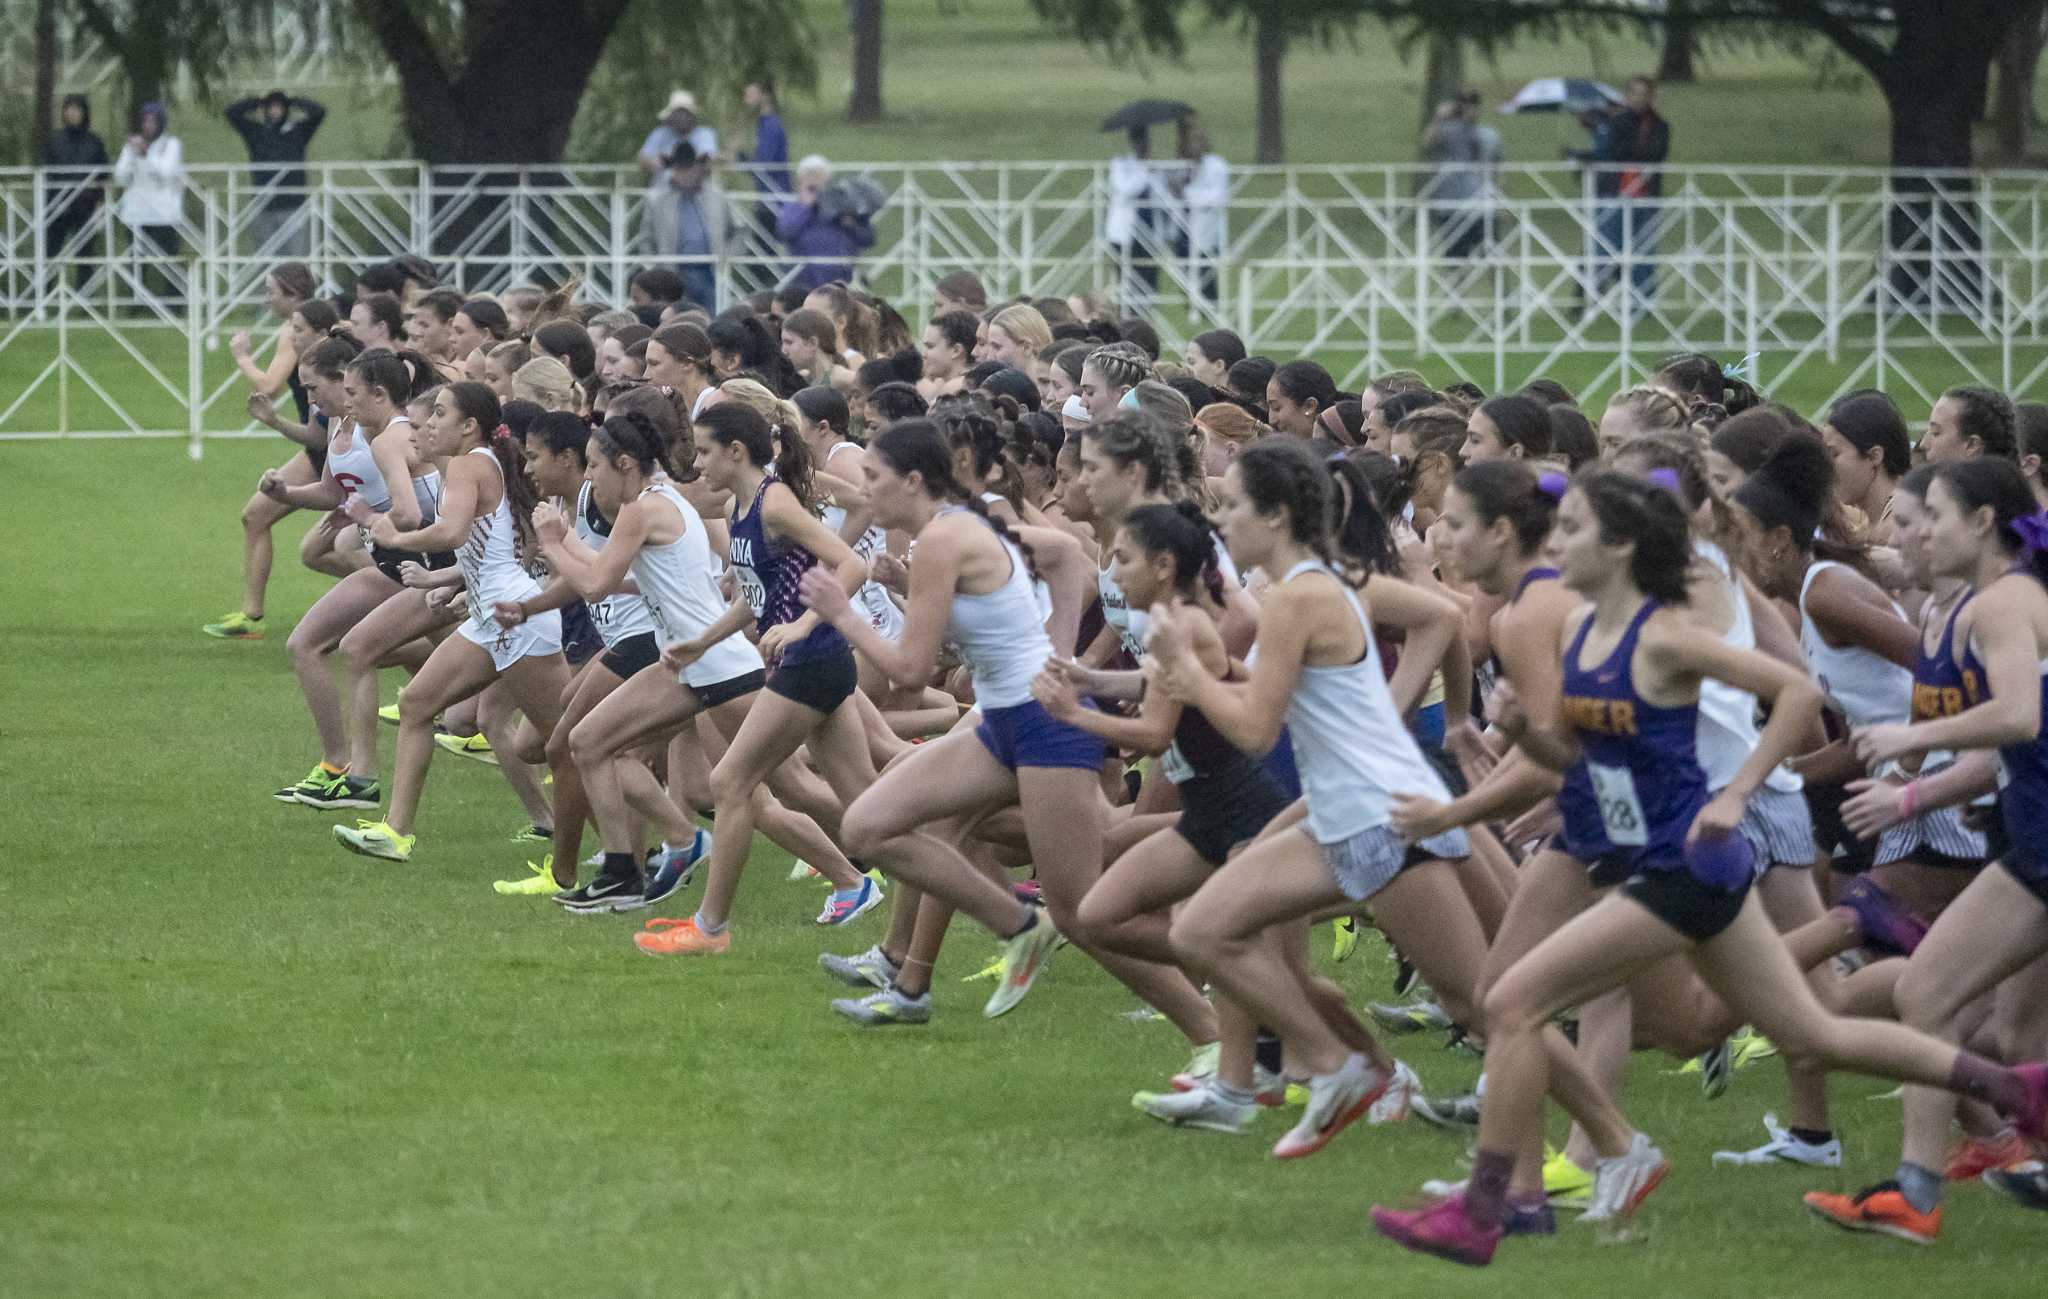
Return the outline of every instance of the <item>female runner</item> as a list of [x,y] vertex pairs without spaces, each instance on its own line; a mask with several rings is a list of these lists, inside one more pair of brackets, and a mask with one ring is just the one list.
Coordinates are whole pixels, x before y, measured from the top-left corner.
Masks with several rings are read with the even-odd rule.
[[523,564],[536,548],[529,520],[536,506],[536,490],[524,471],[522,452],[500,421],[500,404],[486,385],[467,382],[446,385],[437,392],[427,438],[449,461],[439,517],[422,529],[400,529],[386,516],[370,520],[366,506],[353,510],[379,547],[434,553],[459,544],[457,568],[468,615],[400,692],[400,716],[391,807],[386,819],[333,828],[336,836],[350,851],[394,861],[410,860],[419,801],[434,747],[433,720],[445,709],[502,680],[521,710],[544,736],[559,720],[567,669],[561,653],[560,616],[552,611],[513,627],[502,626],[494,615],[497,604],[532,598],[541,588]]
[[[1472,1176],[1465,1191],[1420,1211],[1373,1210],[1375,1227],[1406,1247],[1476,1265],[1489,1262],[1502,1233],[1510,1171],[1539,1121],[1550,1067],[1542,1040],[1550,1015],[1626,981],[1633,973],[1674,954],[1687,954],[1711,986],[1791,1055],[1968,1092],[2038,1128],[2048,1116],[2048,1067],[2007,1069],[1898,1025],[1837,1018],[1821,1007],[1748,889],[1754,872],[1748,841],[1736,833],[1745,800],[1818,717],[1819,693],[1789,667],[1700,635],[1681,609],[1692,552],[1685,513],[1673,493],[1610,470],[1580,476],[1562,502],[1553,546],[1564,582],[1593,602],[1562,639],[1563,693],[1546,716],[1525,715],[1513,697],[1503,701],[1502,728],[1537,761],[1560,772],[1583,756],[1609,838],[1629,857],[1629,882],[1542,942],[1494,983],[1485,1000],[1489,1085]],[[1710,799],[1697,758],[1697,687],[1702,678],[1718,679],[1770,701],[1771,718],[1737,780]],[[1637,1135],[1630,1204],[1649,1194],[1669,1166]]]
[[[870,445],[865,471],[869,505],[878,524],[917,535],[904,634],[893,644],[880,638],[834,580],[815,570],[801,584],[804,599],[901,686],[929,679],[944,639],[954,642],[972,672],[981,722],[926,744],[888,770],[846,813],[842,837],[848,851],[945,905],[965,912],[1005,940],[1000,979],[983,1013],[991,1018],[1012,1009],[1029,989],[1061,926],[1069,927],[1102,866],[1101,800],[1097,783],[1104,750],[1099,738],[1050,717],[1029,690],[1053,650],[1054,636],[1071,645],[1085,589],[1087,564],[1076,542],[1056,530],[1030,529],[1021,538],[1006,523],[990,517],[974,488],[957,482],[945,436],[927,420],[908,420],[889,427]],[[1025,832],[1049,911],[1047,921],[930,830],[931,823],[996,811],[1019,803]],[[1175,969],[1110,953],[1090,953],[1148,1003],[1192,1019],[1199,992]],[[893,1022],[916,1022],[929,1016],[929,971],[908,960],[898,979],[866,1001],[887,1003]],[[1033,591],[1034,570],[1043,572],[1051,589],[1053,637]],[[863,1022],[877,1022],[865,1002],[836,1006]]]
[[[859,590],[867,565],[813,513],[811,461],[797,431],[774,428],[757,412],[730,399],[705,410],[696,422],[697,469],[705,486],[732,496],[729,560],[742,597],[703,637],[714,642],[751,623],[760,629],[759,652],[775,667],[712,774],[719,838],[699,910],[680,924],[635,936],[638,947],[651,954],[697,954],[728,949],[731,910],[753,841],[755,802],[766,797],[766,780],[804,744],[842,806],[850,803],[875,780],[865,733],[853,696],[859,686],[854,656],[844,637],[798,603],[798,582],[813,566],[827,565],[844,587]],[[847,924],[881,902],[881,891],[828,842],[829,853],[804,858],[835,886],[818,921],[829,925]]]

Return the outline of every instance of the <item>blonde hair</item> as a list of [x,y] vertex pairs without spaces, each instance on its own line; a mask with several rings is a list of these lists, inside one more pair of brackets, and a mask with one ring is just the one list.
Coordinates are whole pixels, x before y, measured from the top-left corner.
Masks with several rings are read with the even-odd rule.
[[564,363],[552,357],[540,356],[528,361],[512,374],[512,393],[516,399],[531,400],[550,410],[576,410],[578,406],[578,392],[572,374]]
[[1273,433],[1271,428],[1237,405],[1219,402],[1206,405],[1194,415],[1194,422],[1203,433],[1219,437],[1234,443],[1246,444]]
[[1034,354],[1052,341],[1051,329],[1043,316],[1036,308],[1026,304],[1016,304],[1002,309],[991,316],[990,328],[1000,327],[1028,351]]
[[515,374],[533,358],[534,352],[530,344],[520,338],[487,345],[477,350],[483,351],[488,359],[495,361],[507,372]]
[[1626,410],[1641,433],[1674,432],[1694,429],[1693,407],[1691,401],[1670,388],[1656,384],[1642,384],[1616,393],[1607,404],[1609,408],[1620,407]]
[[719,385],[719,391],[725,399],[753,410],[763,418],[773,430],[785,435],[794,435],[800,427],[798,410],[792,402],[779,398],[758,381],[745,378],[734,378]]

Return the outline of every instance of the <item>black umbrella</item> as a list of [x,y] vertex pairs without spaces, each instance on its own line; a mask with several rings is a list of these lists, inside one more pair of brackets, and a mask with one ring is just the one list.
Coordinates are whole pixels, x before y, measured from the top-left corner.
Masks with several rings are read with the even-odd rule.
[[1195,115],[1195,109],[1185,102],[1167,99],[1140,99],[1127,104],[1104,119],[1100,129],[1105,132],[1146,128],[1160,123],[1171,122]]

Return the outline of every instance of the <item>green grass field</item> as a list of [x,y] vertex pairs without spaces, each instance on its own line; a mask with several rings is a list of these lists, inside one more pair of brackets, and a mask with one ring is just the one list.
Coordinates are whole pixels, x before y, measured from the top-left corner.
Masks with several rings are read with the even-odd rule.
[[[195,465],[172,443],[0,446],[9,549],[0,638],[8,712],[0,747],[16,861],[0,891],[0,1293],[28,1297],[589,1295],[1267,1295],[1568,1293],[1577,1296],[1858,1296],[1934,1289],[1980,1296],[2038,1294],[2040,1223],[1973,1185],[1955,1191],[1939,1249],[1848,1237],[1805,1217],[1801,1190],[1862,1185],[1897,1159],[1899,1109],[1869,1080],[1839,1079],[1833,1089],[1852,1164],[1838,1173],[1710,1168],[1712,1149],[1759,1139],[1758,1116],[1783,1102],[1776,1066],[1759,1065],[1712,1105],[1659,1058],[1636,1061],[1629,1108],[1678,1161],[1630,1244],[1603,1246],[1577,1226],[1550,1242],[1515,1242],[1486,1275],[1409,1257],[1369,1236],[1364,1210],[1455,1169],[1463,1143],[1419,1124],[1352,1131],[1322,1156],[1284,1167],[1264,1155],[1282,1120],[1264,1116],[1254,1139],[1170,1132],[1126,1108],[1133,1089],[1157,1086],[1185,1057],[1170,1028],[1125,1021],[1132,999],[1071,950],[1018,1012],[993,1024],[976,1014],[986,985],[961,985],[991,945],[963,924],[939,969],[938,1017],[930,1027],[868,1035],[831,1016],[815,953],[872,942],[880,914],[830,936],[812,926],[815,888],[783,882],[785,858],[763,846],[740,903],[734,952],[696,965],[649,961],[629,946],[633,919],[570,919],[542,900],[497,898],[488,881],[519,872],[518,807],[491,769],[443,757],[434,762],[414,865],[395,867],[343,854],[327,832],[335,817],[276,805],[268,791],[303,772],[314,749],[281,639],[321,587],[288,560],[299,523],[282,528],[268,642],[210,642],[196,628],[236,598],[239,505],[277,445],[218,443]],[[1470,1083],[1478,1063],[1413,1037],[1397,1045],[1435,1089]],[[1386,961],[1372,941],[1336,973],[1360,999],[1386,996]]]

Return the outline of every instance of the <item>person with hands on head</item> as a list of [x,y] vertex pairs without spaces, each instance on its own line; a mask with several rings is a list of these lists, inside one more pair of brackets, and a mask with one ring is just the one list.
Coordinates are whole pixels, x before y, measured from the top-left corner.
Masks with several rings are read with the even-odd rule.
[[[2048,737],[2044,737],[2044,663],[2048,663],[2048,526],[2020,469],[2007,457],[1981,456],[1942,462],[1927,493],[1926,559],[1933,577],[1962,579],[1976,590],[1953,624],[1967,708],[1950,716],[1867,727],[1853,736],[1857,757],[1873,765],[1938,751],[1996,750],[2000,763],[2000,807],[2008,844],[1996,865],[1981,871],[1935,921],[1912,955],[1894,994],[1905,1024],[1947,1043],[1961,1041],[1974,1021],[1965,1010],[2048,952]],[[2021,1136],[2040,1140],[2048,1101],[2048,1070],[2030,1063],[1997,1073],[2019,1076],[2019,1085],[1991,1077],[1997,1067],[1978,1061],[1978,1087],[1935,1078],[1908,1078],[1904,1147],[1896,1177],[1849,1196],[1810,1192],[1805,1201],[1815,1213],[1846,1227],[1884,1231],[1928,1243],[1940,1232],[1942,1167],[1955,1111],[1954,1090],[2012,1117]],[[1960,1053],[1958,1075],[1974,1057]]]
[[380,548],[434,554],[455,547],[467,617],[435,650],[402,691],[392,801],[386,819],[333,828],[336,836],[351,852],[396,861],[410,860],[419,801],[434,747],[433,721],[441,711],[502,680],[520,709],[543,736],[551,732],[559,718],[567,668],[561,652],[561,618],[553,610],[509,628],[496,620],[496,604],[530,599],[542,590],[526,566],[537,547],[531,520],[538,493],[525,470],[523,452],[501,421],[499,402],[486,385],[464,381],[438,389],[424,440],[449,463],[437,518],[421,527],[402,530],[388,514],[373,517],[359,504],[350,510]]
[[[751,407],[729,399],[705,410],[695,421],[696,468],[705,487],[731,495],[729,561],[741,597],[704,636],[713,640],[751,625],[759,629],[759,650],[772,671],[712,774],[718,834],[706,888],[696,913],[682,923],[635,937],[640,949],[651,954],[699,954],[728,948],[731,911],[752,844],[757,809],[766,805],[769,777],[805,745],[841,804],[851,804],[875,779],[855,694],[859,675],[846,638],[799,602],[798,582],[815,567],[825,567],[847,592],[858,591],[868,575],[865,563],[815,513],[812,461],[786,402],[785,425],[773,426]],[[834,885],[818,924],[847,924],[882,901],[881,890],[828,841],[829,852],[804,858]]]
[[[1628,882],[1531,950],[1489,989],[1485,1002],[1488,1084],[1472,1176],[1463,1190],[1421,1210],[1373,1210],[1375,1227],[1404,1247],[1472,1264],[1488,1263],[1504,1230],[1510,1170],[1530,1128],[1539,1128],[1550,1055],[1542,1043],[1555,1011],[1618,985],[1652,962],[1683,953],[1717,993],[1794,1058],[1969,1093],[2037,1130],[2048,1117],[2048,1070],[2035,1066],[2008,1069],[1900,1025],[1837,1017],[1820,1005],[1751,892],[1754,860],[1739,832],[1745,801],[1818,717],[1819,691],[1787,665],[1701,634],[1683,613],[1691,548],[1684,508],[1670,491],[1612,470],[1579,475],[1562,503],[1552,545],[1563,580],[1593,603],[1564,630],[1562,695],[1549,715],[1538,718],[1516,705],[1504,709],[1502,727],[1534,759],[1559,772],[1584,758],[1610,839],[1630,854]],[[1754,694],[1772,710],[1755,751],[1727,787],[1709,797],[1696,753],[1699,682],[1715,679]],[[1592,1213],[1624,1217],[1662,1180],[1669,1163],[1637,1132],[1625,1157],[1601,1161]]]
[[[1059,646],[1072,647],[1094,568],[1074,539],[1054,529],[1015,527],[989,514],[976,485],[958,482],[948,439],[932,422],[914,418],[891,425],[871,442],[865,467],[868,504],[875,524],[916,536],[903,634],[894,642],[882,639],[835,579],[815,568],[802,579],[802,598],[901,687],[929,681],[944,642],[952,641],[972,675],[980,723],[960,726],[893,765],[847,810],[841,837],[848,851],[925,895],[923,903],[963,910],[1006,942],[998,985],[983,1012],[991,1018],[1009,1011],[1028,991],[1062,930],[1073,930],[1082,900],[1102,870],[1101,739],[1053,718],[1031,695],[1031,684]],[[1018,804],[1047,905],[1046,917],[981,872],[930,827],[942,821],[973,818]],[[917,948],[889,968],[889,986],[860,1001],[837,1001],[834,1009],[863,1024],[921,1022],[930,1016],[929,979],[934,947]],[[1193,1021],[1200,993],[1179,970],[1109,952],[1089,953],[1150,1005],[1171,1007],[1176,1022]],[[1041,611],[1032,585],[1042,575],[1053,599],[1050,619]]]

